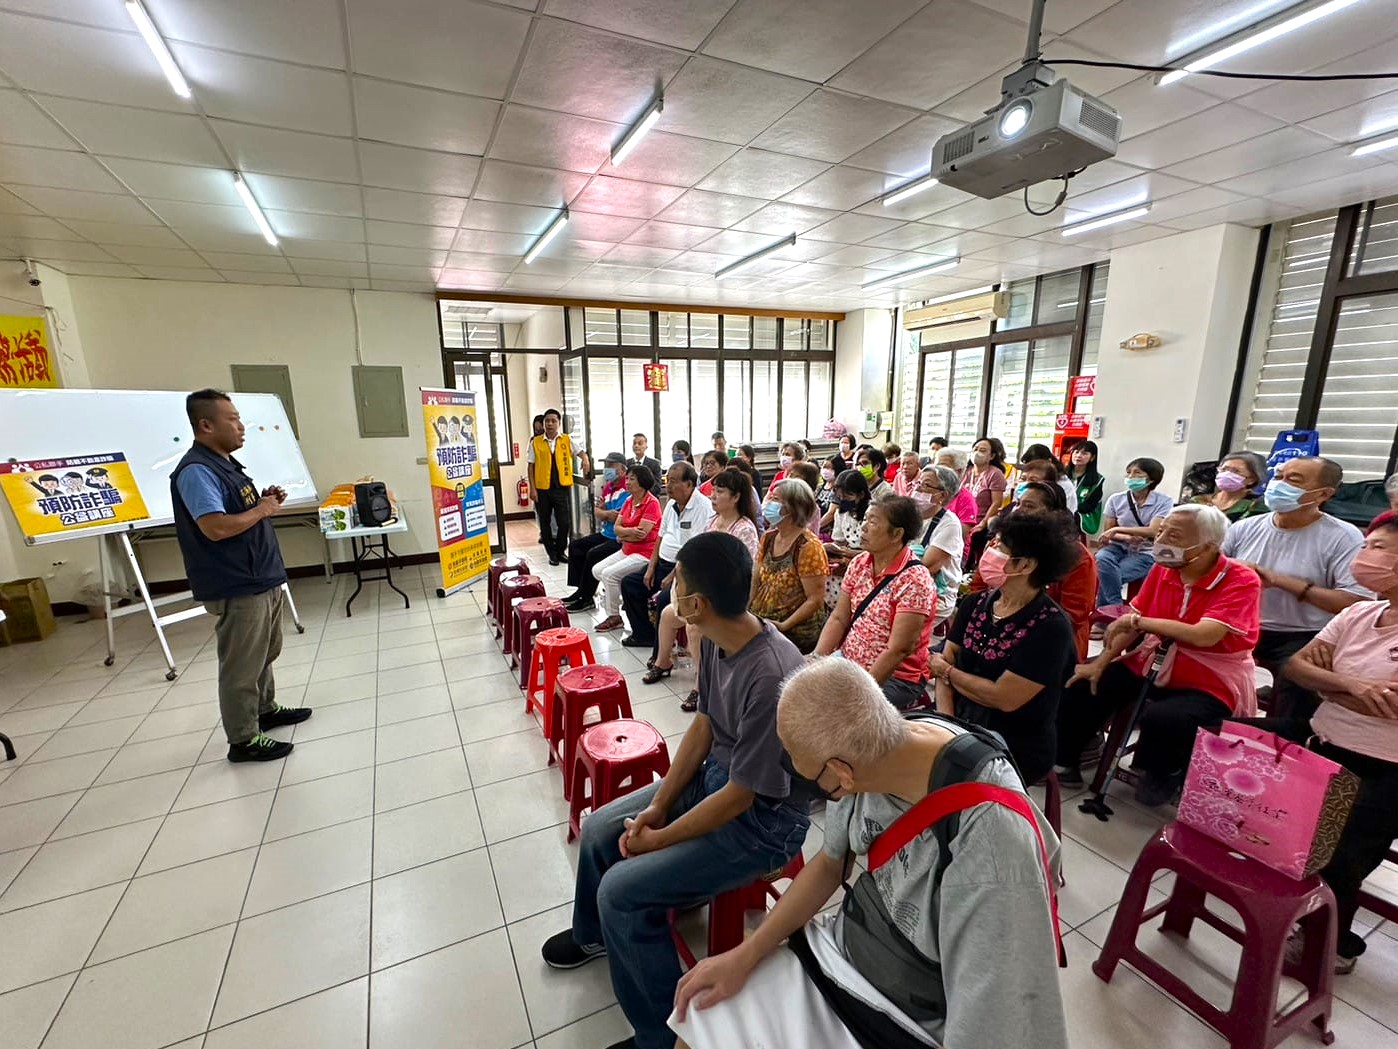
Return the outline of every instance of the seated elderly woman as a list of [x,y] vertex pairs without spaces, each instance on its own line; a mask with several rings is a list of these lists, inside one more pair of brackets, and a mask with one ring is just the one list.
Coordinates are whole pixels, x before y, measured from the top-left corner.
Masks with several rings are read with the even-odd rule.
[[915,557],[911,545],[921,532],[921,516],[913,500],[900,496],[892,496],[870,506],[863,524],[863,551],[848,566],[834,611],[826,621],[814,653],[823,656],[838,652],[871,673],[888,700],[898,709],[907,709],[925,701],[930,634],[937,601],[935,586],[927,568]]
[[937,608],[933,618],[933,627],[948,619],[955,608],[963,576],[961,567],[965,549],[965,532],[960,519],[951,511],[951,504],[961,494],[960,476],[954,469],[944,466],[928,466],[921,471],[918,485],[911,497],[917,505],[922,518],[922,533],[913,548],[932,576],[937,592]]
[[1338,906],[1337,972],[1349,973],[1367,944],[1353,929],[1362,883],[1383,861],[1398,833],[1398,673],[1393,657],[1398,645],[1398,519],[1390,517],[1373,525],[1350,567],[1356,582],[1378,594],[1377,600],[1362,600],[1343,609],[1288,664],[1287,673],[1297,684],[1317,691],[1322,699],[1315,715],[1307,718],[1266,718],[1255,724],[1303,744],[1352,771],[1359,779],[1359,793],[1329,864],[1319,872],[1333,890]]
[[1256,710],[1253,652],[1260,628],[1261,582],[1253,569],[1220,553],[1228,525],[1225,515],[1213,506],[1188,504],[1174,508],[1164,519],[1153,547],[1154,564],[1126,614],[1110,625],[1102,653],[1092,661],[1078,666],[1060,705],[1058,721],[1060,780],[1068,785],[1082,782],[1076,761],[1088,741],[1118,709],[1137,701],[1158,646],[1168,644],[1164,665],[1149,688],[1132,765],[1138,774],[1137,799],[1150,807],[1168,802],[1182,785],[1198,728],[1216,729],[1228,716],[1251,716]]
[[815,509],[814,495],[805,481],[786,479],[774,485],[763,505],[770,526],[760,540],[752,578],[751,612],[772,623],[804,653],[811,652],[819,638],[825,620],[824,593],[829,566],[825,550],[817,537],[806,527]]
[[1266,463],[1262,456],[1250,451],[1239,451],[1227,454],[1220,462],[1215,474],[1215,489],[1213,493],[1196,496],[1193,502],[1211,505],[1222,511],[1231,522],[1268,512],[1265,502],[1257,490],[1267,476]]
[[[702,961],[680,980],[670,1025],[692,1049],[733,1049],[740,1046],[787,1046],[805,1049],[919,1049],[942,1045],[958,1049],[1066,1049],[1068,1041],[1056,966],[1056,933],[1051,907],[1059,844],[1041,815],[1024,801],[1023,787],[1001,748],[930,712],[901,719],[866,672],[844,659],[811,662],[786,680],[778,706],[777,727],[790,768],[835,802],[826,810],[824,843],[755,932],[735,949]],[[930,826],[915,805],[942,787],[969,780],[977,787],[1004,790],[1000,803],[979,802]],[[820,914],[848,875],[857,856],[879,872],[860,876],[837,915]],[[884,849],[897,860],[879,869]]]
[[994,547],[987,547],[978,565],[991,590],[966,598],[959,607],[943,653],[931,656],[930,673],[936,680],[937,710],[1001,734],[1027,783],[1038,783],[1053,769],[1055,754],[1055,725],[1061,689],[1075,661],[1074,633],[1065,612],[1045,594],[1045,588],[1068,572],[1079,555],[1077,541],[1068,530],[1031,515],[1009,514],[1002,519]]

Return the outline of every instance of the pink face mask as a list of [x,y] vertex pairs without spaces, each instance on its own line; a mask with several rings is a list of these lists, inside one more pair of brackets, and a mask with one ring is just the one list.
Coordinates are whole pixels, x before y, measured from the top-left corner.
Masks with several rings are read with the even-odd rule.
[[1242,475],[1229,470],[1221,470],[1217,473],[1215,482],[1218,489],[1230,493],[1240,491],[1247,487],[1247,481]]
[[1351,574],[1359,584],[1381,595],[1398,589],[1398,563],[1392,551],[1365,547],[1354,556],[1351,565]]
[[989,547],[983,553],[979,562],[979,571],[987,586],[993,589],[998,589],[1003,585],[1007,577],[1006,568],[1009,558],[1003,551],[995,547]]

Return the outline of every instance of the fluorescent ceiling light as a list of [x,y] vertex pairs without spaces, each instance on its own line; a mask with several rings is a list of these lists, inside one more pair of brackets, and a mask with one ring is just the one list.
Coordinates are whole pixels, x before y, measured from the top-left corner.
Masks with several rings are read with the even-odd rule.
[[1164,86],[1182,79],[1191,73],[1212,68],[1244,53],[1353,5],[1359,0],[1326,0],[1319,2],[1312,1],[1289,8],[1242,31],[1181,58],[1170,64],[1180,66],[1160,78],[1159,85]]
[[1064,236],[1073,236],[1107,226],[1137,218],[1148,213],[1152,206],[1151,201],[1119,211],[1100,215],[1078,222],[1063,226],[1059,232]]
[[569,212],[565,206],[553,221],[538,238],[525,254],[523,260],[525,264],[530,264],[542,251],[563,229],[569,221]]
[[657,95],[640,117],[629,129],[611,151],[611,159],[613,166],[618,166],[634,150],[641,140],[657,122],[663,110],[663,95]]
[[153,54],[175,93],[181,98],[188,99],[193,95],[190,88],[167,46],[143,6],[139,0],[127,0],[125,6],[128,14]]
[[[959,265],[962,258],[958,256],[950,259],[942,259],[932,263],[897,272],[862,285],[861,289],[866,291],[914,277],[920,277],[947,270]],[[955,297],[960,297],[971,293],[960,293]]]
[[1351,151],[1351,156],[1358,157],[1398,147],[1398,134],[1391,134],[1386,137],[1368,140],[1354,145]]
[[742,270],[781,249],[795,244],[797,235],[793,232],[787,236],[720,270],[715,275],[716,280],[735,275]]
[[929,174],[904,184],[882,198],[882,205],[887,206],[895,205],[939,184],[939,180]]
[[269,245],[276,247],[279,242],[266,217],[241,175],[235,172],[233,177],[235,188],[245,206],[252,216],[262,235]]

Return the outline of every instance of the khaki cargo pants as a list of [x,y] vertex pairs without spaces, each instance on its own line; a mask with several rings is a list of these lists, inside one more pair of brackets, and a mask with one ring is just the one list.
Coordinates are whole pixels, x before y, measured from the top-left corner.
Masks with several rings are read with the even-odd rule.
[[219,667],[218,692],[223,726],[229,745],[249,742],[259,732],[258,716],[275,707],[275,688],[272,665],[282,650],[282,612],[285,598],[283,589],[279,586],[263,593],[205,602],[205,610],[217,619],[215,631]]

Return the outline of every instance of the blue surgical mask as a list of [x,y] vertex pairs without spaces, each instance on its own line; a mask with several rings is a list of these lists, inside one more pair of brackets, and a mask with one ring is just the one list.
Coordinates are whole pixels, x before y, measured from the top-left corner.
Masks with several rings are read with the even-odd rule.
[[604,480],[609,483],[613,482],[617,479],[618,471],[614,468],[609,467],[604,469]]
[[678,463],[686,461],[684,454],[680,452],[674,452],[672,455],[672,463]]
[[1019,501],[1029,488],[1029,482],[1025,481],[1021,481],[1016,486],[1014,497],[1015,502]]
[[762,507],[763,515],[768,524],[772,526],[777,526],[784,517],[782,504],[775,502],[765,502]]
[[1301,506],[1301,501],[1307,491],[1280,479],[1273,479],[1268,484],[1265,491],[1264,500],[1268,509],[1275,512],[1284,513],[1296,510]]

